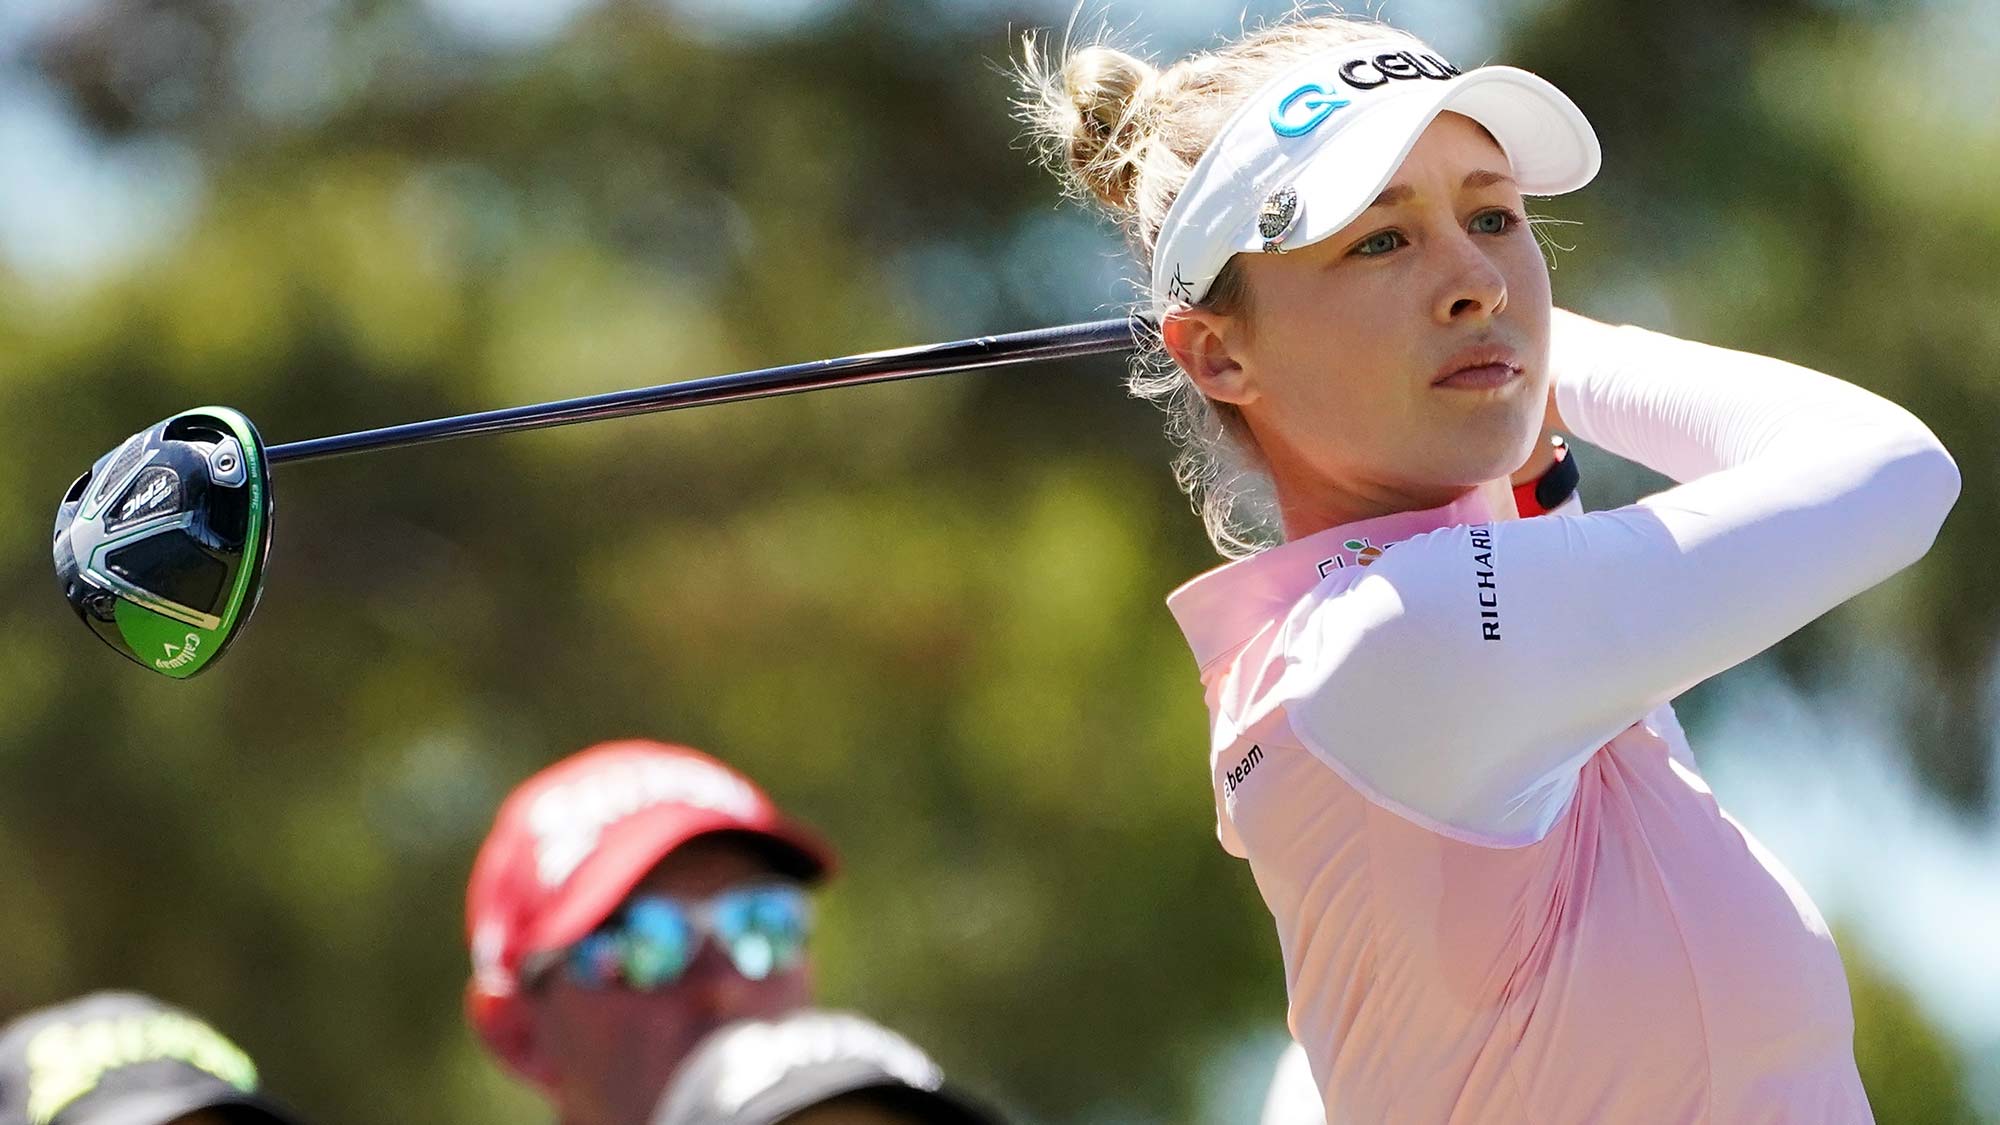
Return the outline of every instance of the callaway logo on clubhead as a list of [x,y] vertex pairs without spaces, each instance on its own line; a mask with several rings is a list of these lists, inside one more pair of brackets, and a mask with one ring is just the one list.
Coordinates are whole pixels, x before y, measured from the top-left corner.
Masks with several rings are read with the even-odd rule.
[[191,632],[186,635],[182,644],[178,646],[171,643],[162,643],[167,655],[167,659],[153,661],[154,666],[164,672],[184,667],[193,662],[197,658],[201,645],[201,639],[199,634]]

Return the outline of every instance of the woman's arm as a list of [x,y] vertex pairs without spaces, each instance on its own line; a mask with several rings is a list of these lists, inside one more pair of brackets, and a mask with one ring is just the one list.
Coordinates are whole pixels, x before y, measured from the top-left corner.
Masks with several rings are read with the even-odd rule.
[[1958,492],[1958,469],[1930,431],[1902,408],[1857,387],[1788,363],[1559,313],[1552,350],[1560,422],[1578,436],[1685,483],[1621,510],[1442,530],[1396,546],[1357,580],[1301,603],[1286,627],[1287,669],[1277,689],[1300,740],[1397,806],[1501,843],[1539,838],[1566,804],[1582,761],[1617,733],[1684,689],[1757,653],[1841,602],[1922,557]]

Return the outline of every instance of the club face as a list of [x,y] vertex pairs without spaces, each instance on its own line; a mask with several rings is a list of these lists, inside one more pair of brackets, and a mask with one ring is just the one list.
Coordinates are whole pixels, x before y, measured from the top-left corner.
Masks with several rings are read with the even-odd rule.
[[65,494],[56,515],[53,549],[58,581],[73,609],[114,650],[153,672],[181,680],[194,675],[217,661],[257,605],[271,532],[271,499],[265,450],[252,423],[237,410],[206,406],[171,417],[135,435],[97,461]]

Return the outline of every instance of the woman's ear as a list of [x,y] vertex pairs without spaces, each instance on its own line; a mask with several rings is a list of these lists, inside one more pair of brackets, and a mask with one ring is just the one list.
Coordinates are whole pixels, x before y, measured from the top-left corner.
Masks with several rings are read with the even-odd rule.
[[1161,325],[1162,340],[1166,350],[1180,368],[1190,376],[1199,391],[1207,398],[1241,407],[1257,399],[1256,387],[1231,346],[1242,336],[1240,318],[1225,316],[1205,309],[1191,308],[1168,312]]

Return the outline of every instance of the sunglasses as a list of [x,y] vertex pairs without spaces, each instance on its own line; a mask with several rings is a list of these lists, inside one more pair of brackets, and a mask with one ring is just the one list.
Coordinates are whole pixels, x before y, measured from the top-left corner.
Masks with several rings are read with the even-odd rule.
[[532,984],[558,969],[578,985],[596,989],[617,984],[638,991],[652,991],[672,985],[684,976],[700,951],[703,938],[713,938],[738,973],[747,980],[760,981],[801,963],[811,928],[810,902],[803,888],[789,884],[762,884],[733,888],[699,901],[652,895],[632,898],[604,923],[569,948],[542,955],[523,975]]

